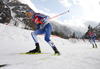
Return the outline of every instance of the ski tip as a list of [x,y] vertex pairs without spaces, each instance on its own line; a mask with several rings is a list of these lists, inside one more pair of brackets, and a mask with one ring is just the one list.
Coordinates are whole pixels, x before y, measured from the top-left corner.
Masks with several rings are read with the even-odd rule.
[[51,56],[60,56],[62,54],[54,54]]
[[58,54],[53,54],[53,56],[58,56]]
[[0,67],[3,67],[9,65],[7,64],[1,64]]

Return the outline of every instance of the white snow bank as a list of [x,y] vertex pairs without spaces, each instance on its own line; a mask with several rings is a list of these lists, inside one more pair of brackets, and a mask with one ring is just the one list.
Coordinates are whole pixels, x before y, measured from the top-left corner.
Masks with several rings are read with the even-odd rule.
[[25,29],[20,29],[16,27],[7,26],[7,25],[0,24],[0,64],[7,64],[9,65],[1,68],[2,69],[100,69],[100,47],[99,49],[100,44],[98,41],[97,43],[98,47],[97,49],[93,49],[91,44],[87,41],[85,42],[81,40],[75,40],[77,41],[73,43],[71,40],[64,39],[56,37],[51,37],[51,39],[55,44],[58,49],[61,53],[61,55],[59,56],[52,56],[53,52],[54,53],[52,49],[44,40],[44,36],[38,36],[39,41],[42,52],[47,53],[51,53],[49,54],[32,55],[21,55],[18,53],[26,52],[30,50],[31,49],[35,48],[34,42],[32,38],[31,37],[31,32],[33,31],[23,30]]

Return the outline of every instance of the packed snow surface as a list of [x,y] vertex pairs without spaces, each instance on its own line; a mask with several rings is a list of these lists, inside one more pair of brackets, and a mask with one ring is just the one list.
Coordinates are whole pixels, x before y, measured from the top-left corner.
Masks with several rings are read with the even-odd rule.
[[21,55],[18,53],[23,53],[33,49],[35,48],[35,45],[33,40],[31,36],[31,32],[34,32],[31,30],[27,30],[21,29],[17,27],[13,27],[1,24],[0,25],[0,65],[4,64],[8,64],[6,65],[8,66],[2,67],[0,69],[100,69],[100,50],[99,45],[100,47],[100,42],[98,41],[96,41],[98,48],[94,48],[93,50],[92,46],[88,40],[82,41],[84,40],[78,39],[80,40],[72,39],[64,39],[57,37],[51,37],[51,39],[55,44],[58,50],[60,51],[61,55],[59,56],[53,56],[54,52],[50,46],[49,45],[49,44],[44,41],[44,36],[39,35],[37,36],[38,40],[40,43],[41,51],[44,53],[49,53],[47,54],[29,55]]

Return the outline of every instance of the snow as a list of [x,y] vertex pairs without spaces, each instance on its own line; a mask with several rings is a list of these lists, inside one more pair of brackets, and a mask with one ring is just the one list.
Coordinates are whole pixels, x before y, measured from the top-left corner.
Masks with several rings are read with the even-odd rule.
[[96,41],[98,48],[93,50],[92,45],[91,45],[87,39],[84,43],[84,41],[80,39],[78,40],[74,40],[74,42],[70,39],[64,39],[57,37],[51,37],[51,39],[55,44],[58,49],[61,53],[61,55],[59,56],[51,56],[55,53],[54,52],[50,46],[44,41],[44,36],[38,35],[40,36],[37,36],[40,43],[40,46],[43,53],[50,53],[48,54],[31,55],[21,55],[18,53],[23,53],[35,48],[35,45],[33,40],[31,36],[31,30],[27,30],[21,29],[17,27],[8,26],[6,25],[0,24],[0,65],[4,64],[8,64],[7,66],[3,67],[0,68],[3,69],[100,69],[100,50],[99,45],[100,47],[100,42]]

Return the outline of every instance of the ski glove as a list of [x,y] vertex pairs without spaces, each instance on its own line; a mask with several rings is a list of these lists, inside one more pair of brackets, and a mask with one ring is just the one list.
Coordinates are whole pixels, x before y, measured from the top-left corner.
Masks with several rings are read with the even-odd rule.
[[40,22],[46,23],[45,18],[44,18],[40,20],[42,21]]

